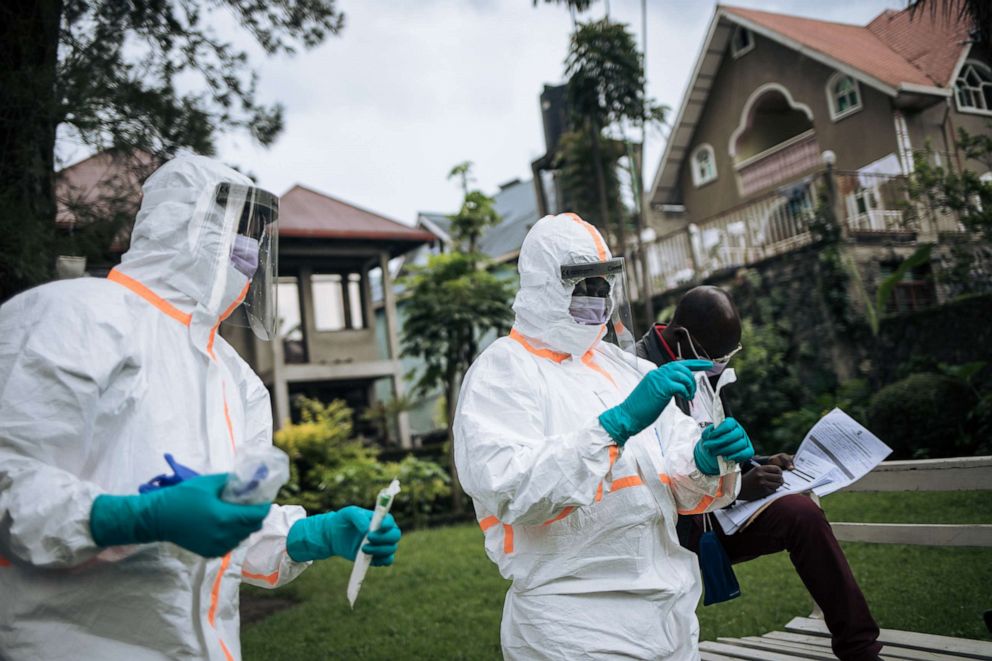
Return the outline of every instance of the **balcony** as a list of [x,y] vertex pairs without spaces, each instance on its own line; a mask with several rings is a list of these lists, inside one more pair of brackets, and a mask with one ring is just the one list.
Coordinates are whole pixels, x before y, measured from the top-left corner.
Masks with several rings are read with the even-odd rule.
[[[772,257],[794,251],[813,242],[815,238],[810,229],[816,214],[817,203],[827,184],[827,174],[821,171],[717,215],[645,243],[644,247],[652,291],[660,293],[706,278],[712,274],[727,269],[748,266]],[[962,232],[963,228],[954,216],[912,205],[908,196],[905,177],[854,172],[833,173],[836,216],[840,219],[842,235],[849,241],[866,243],[932,241],[942,234]]]
[[822,162],[818,142],[814,131],[810,129],[736,164],[742,196],[749,196],[784,182],[793,180],[820,167]]
[[644,246],[653,291],[657,292],[669,290],[724,269],[746,265],[799,248],[812,242],[809,225],[815,214],[815,194],[813,181],[807,181],[766,195],[687,228],[660,238]]

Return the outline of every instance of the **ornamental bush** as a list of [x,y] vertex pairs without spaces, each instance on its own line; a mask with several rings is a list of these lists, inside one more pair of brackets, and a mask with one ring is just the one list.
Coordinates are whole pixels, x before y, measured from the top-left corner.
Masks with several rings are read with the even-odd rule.
[[868,428],[894,450],[889,459],[908,459],[950,457],[970,454],[972,449],[967,428],[970,414],[976,403],[975,393],[963,380],[935,373],[917,373],[882,388],[872,398],[867,412]]
[[376,448],[365,445],[361,439],[353,436],[352,411],[342,400],[325,404],[313,399],[300,398],[301,418],[299,423],[286,425],[275,433],[274,444],[290,456],[290,480],[279,493],[278,503],[302,505],[310,514],[337,510],[349,504],[372,508],[377,494],[395,477],[400,480],[402,490],[393,503],[392,513],[402,527],[421,527],[427,524],[431,516],[449,509],[450,477],[441,466],[433,462],[409,456],[398,462],[380,462]]

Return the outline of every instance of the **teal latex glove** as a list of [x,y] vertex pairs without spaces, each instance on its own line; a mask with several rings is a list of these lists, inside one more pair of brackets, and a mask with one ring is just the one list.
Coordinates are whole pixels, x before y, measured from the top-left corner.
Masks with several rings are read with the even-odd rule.
[[652,424],[658,417],[674,396],[679,395],[691,401],[695,396],[696,384],[693,372],[711,369],[713,365],[709,360],[684,360],[670,362],[649,372],[622,403],[606,411],[599,416],[600,423],[614,441],[622,447],[627,440]]
[[[401,533],[392,516],[388,514],[384,517],[377,532],[368,533],[374,511],[354,506],[348,506],[338,511],[307,517],[296,522],[291,528],[287,537],[287,552],[293,560],[299,562],[323,559],[336,556],[354,561],[361,546],[361,551],[372,555],[372,566],[387,566],[392,564]],[[360,546],[367,533],[369,537],[368,543]]]
[[96,498],[91,508],[90,527],[93,540],[100,546],[108,546],[165,541],[173,543],[204,557],[220,557],[237,547],[244,539],[261,528],[270,508],[270,503],[245,505],[228,503],[220,498],[227,479],[227,473],[195,477],[175,485],[139,495],[102,495]]
[[718,426],[709,425],[704,429],[700,440],[694,448],[693,454],[696,465],[703,474],[714,476],[720,473],[717,457],[721,456],[728,461],[736,463],[744,462],[754,456],[754,450],[750,440],[742,426],[733,418],[727,418]]

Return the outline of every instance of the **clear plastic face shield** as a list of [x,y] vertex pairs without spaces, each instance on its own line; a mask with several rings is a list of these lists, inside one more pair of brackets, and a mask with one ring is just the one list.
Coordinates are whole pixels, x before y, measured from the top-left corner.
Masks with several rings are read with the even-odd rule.
[[615,258],[607,261],[567,265],[561,266],[561,277],[564,285],[573,291],[569,310],[576,323],[587,325],[605,325],[607,330],[602,340],[615,344],[635,357],[635,339],[631,331],[632,325],[626,278],[624,258]]
[[260,339],[269,340],[275,336],[277,316],[278,240],[279,201],[277,196],[259,188],[223,182],[217,187],[214,199],[218,213],[223,213],[225,218],[237,218],[236,233],[231,247],[230,260],[233,267],[252,281],[242,305],[228,319],[233,324],[249,327]]

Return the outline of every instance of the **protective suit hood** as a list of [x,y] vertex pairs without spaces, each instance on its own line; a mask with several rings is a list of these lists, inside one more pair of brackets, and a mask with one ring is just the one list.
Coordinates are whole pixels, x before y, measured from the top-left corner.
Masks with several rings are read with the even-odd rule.
[[215,326],[220,319],[229,315],[246,292],[249,279],[232,265],[230,257],[239,219],[228,215],[222,218],[207,212],[213,201],[217,185],[225,182],[247,186],[255,185],[248,177],[210,158],[193,154],[181,154],[152,173],[143,186],[143,197],[132,232],[130,249],[123,255],[122,263],[116,270],[137,281],[179,309],[192,314],[191,329]]
[[518,261],[520,285],[513,307],[515,314],[514,328],[523,335],[555,351],[581,356],[594,347],[606,332],[606,325],[583,325],[575,321],[569,311],[572,289],[563,282],[561,276],[561,265],[603,262],[613,258],[598,230],[571,212],[554,216],[546,216],[533,226],[523,242]]

